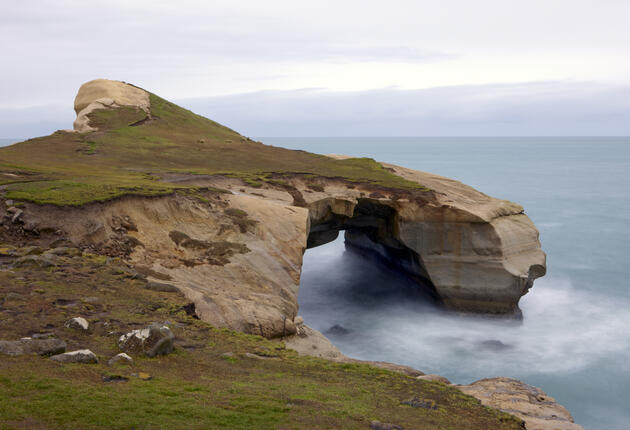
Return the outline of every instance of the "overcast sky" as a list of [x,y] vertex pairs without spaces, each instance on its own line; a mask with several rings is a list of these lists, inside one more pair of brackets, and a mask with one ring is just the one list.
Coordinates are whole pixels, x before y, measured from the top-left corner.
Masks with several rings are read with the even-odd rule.
[[125,1],[26,1],[4,2],[0,17],[0,137],[26,137],[71,127],[73,98],[81,83],[98,77],[128,81],[180,103],[251,136],[413,135],[630,135],[630,0],[553,0],[329,1]]

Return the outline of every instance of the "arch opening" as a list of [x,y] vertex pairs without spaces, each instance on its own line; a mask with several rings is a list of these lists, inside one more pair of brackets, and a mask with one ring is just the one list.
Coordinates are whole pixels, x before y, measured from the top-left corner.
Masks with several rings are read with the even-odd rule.
[[340,232],[344,231],[344,243],[345,251],[361,257],[380,266],[393,277],[406,279],[417,288],[422,295],[431,299],[435,305],[441,307],[440,299],[419,254],[402,243],[398,238],[396,224],[397,213],[392,207],[376,202],[371,199],[358,199],[357,203],[352,210],[345,213],[333,212],[330,205],[323,214],[316,215],[311,211],[311,220],[307,244],[307,249],[315,248],[337,240]]

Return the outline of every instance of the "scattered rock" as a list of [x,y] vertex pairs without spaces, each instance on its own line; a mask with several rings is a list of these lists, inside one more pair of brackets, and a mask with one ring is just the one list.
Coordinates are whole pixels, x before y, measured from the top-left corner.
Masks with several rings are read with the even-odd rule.
[[134,330],[120,337],[118,343],[121,350],[130,353],[143,353],[149,357],[154,357],[160,355],[165,355],[173,351],[174,345],[174,335],[168,327],[162,325],[154,324],[146,328]]
[[129,378],[119,375],[106,375],[102,377],[103,382],[110,383],[117,383],[126,382],[130,379]]
[[9,199],[5,201],[5,205],[8,207],[10,207],[14,205],[14,201],[10,199]]
[[330,335],[346,335],[350,332],[347,329],[337,324],[336,324],[331,327],[330,327],[326,333]]
[[13,207],[11,207],[7,209],[7,213],[8,212],[14,215],[11,218],[11,222],[13,223],[17,223],[23,213],[23,210]]
[[437,404],[434,400],[428,399],[422,399],[414,396],[414,397],[400,403],[403,404],[408,405],[415,408],[422,408],[432,410],[437,410],[438,408]]
[[124,353],[120,353],[115,356],[111,358],[108,362],[109,365],[132,365],[133,363],[133,359],[128,354]]
[[89,324],[87,320],[81,317],[76,317],[67,321],[64,325],[67,328],[75,329],[80,330],[87,331],[89,327]]
[[179,290],[175,286],[170,284],[162,283],[152,281],[148,281],[144,288],[148,290],[160,292],[179,292]]
[[56,355],[54,355],[49,359],[62,363],[73,363],[94,364],[98,362],[96,355],[91,351],[87,349],[83,349],[64,353]]
[[373,430],[405,430],[400,426],[395,424],[389,423],[384,423],[377,421],[372,421],[369,427]]
[[221,357],[225,359],[232,358],[236,355],[232,352],[227,352],[222,354],[221,353]]
[[422,375],[417,377],[416,379],[438,382],[439,382],[450,385],[451,383],[448,379],[442,376],[434,374],[428,374],[426,375]]
[[66,343],[62,340],[55,338],[39,339],[30,337],[26,337],[16,341],[0,341],[0,353],[6,355],[17,356],[27,354],[36,354],[45,356],[63,353],[66,348]]

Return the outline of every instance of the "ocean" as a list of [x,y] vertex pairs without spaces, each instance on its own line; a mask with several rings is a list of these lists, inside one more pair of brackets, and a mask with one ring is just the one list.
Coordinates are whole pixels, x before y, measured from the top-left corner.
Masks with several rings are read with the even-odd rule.
[[[548,271],[521,300],[522,322],[459,315],[440,311],[415,287],[391,272],[345,250],[342,235],[337,241],[306,251],[299,296],[300,312],[307,324],[325,333],[345,354],[359,359],[382,360],[409,365],[425,372],[443,375],[455,383],[468,383],[481,378],[500,376],[514,377],[541,388],[569,409],[578,423],[591,430],[625,430],[630,428],[630,211],[630,138],[566,137],[486,138],[274,138],[258,138],[268,144],[326,154],[338,153],[372,158],[457,179],[490,195],[521,203],[540,231],[542,246],[548,257]],[[336,324],[348,330],[346,334],[328,332]],[[0,139],[1,147],[18,139]]]
[[[455,383],[468,383],[482,378],[500,376],[514,377],[542,389],[570,410],[576,422],[591,430],[627,430],[630,426],[630,234],[630,138],[567,137],[505,138],[269,138],[260,138],[264,143],[325,154],[338,153],[372,158],[457,179],[495,197],[519,202],[539,229],[542,246],[548,257],[548,271],[521,300],[523,322],[459,315],[440,311],[421,293],[395,274],[345,250],[342,234],[335,242],[306,251],[299,295],[300,312],[307,324],[325,333],[345,354],[359,359],[388,361],[408,365],[428,373],[441,374]],[[329,331],[334,325],[342,326],[349,332]]]

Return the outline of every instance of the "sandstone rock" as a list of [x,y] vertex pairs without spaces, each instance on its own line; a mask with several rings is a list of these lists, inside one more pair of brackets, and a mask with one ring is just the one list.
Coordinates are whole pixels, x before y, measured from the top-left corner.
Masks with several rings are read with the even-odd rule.
[[78,330],[87,331],[89,327],[89,324],[87,320],[81,317],[76,317],[67,321],[64,325],[65,327]]
[[64,353],[56,355],[54,355],[49,359],[62,363],[75,363],[92,364],[96,364],[98,360],[95,354],[91,351],[87,349],[83,349]]
[[74,123],[74,130],[80,132],[93,131],[96,129],[91,127],[89,121],[89,114],[95,110],[112,108],[120,106],[126,106],[137,107],[145,112],[149,113],[149,95],[146,91],[122,82],[102,79],[98,79],[86,83],[81,86],[75,99],[74,106],[77,117]]
[[143,353],[149,357],[153,357],[170,353],[174,347],[174,335],[168,327],[162,325],[154,324],[144,329],[134,330],[124,335],[119,338],[118,345],[122,351],[134,354]]
[[468,385],[457,386],[461,391],[478,399],[486,406],[504,411],[520,418],[525,422],[527,430],[585,430],[580,426],[575,424],[571,415],[566,409],[541,390],[517,380],[509,378],[500,377],[480,380]]
[[109,365],[129,365],[133,364],[133,359],[128,354],[124,353],[120,353],[115,356],[111,358],[108,362]]
[[163,283],[151,281],[148,281],[144,288],[150,290],[160,292],[179,292],[179,290],[174,285]]
[[434,374],[429,374],[425,375],[422,375],[417,377],[417,379],[430,381],[439,382],[446,384],[451,384],[451,382],[446,378],[442,376]]
[[66,350],[66,343],[62,340],[55,338],[50,338],[38,339],[30,337],[20,339],[19,341],[0,341],[0,353],[13,356],[28,354],[36,354],[45,356],[62,353]]

